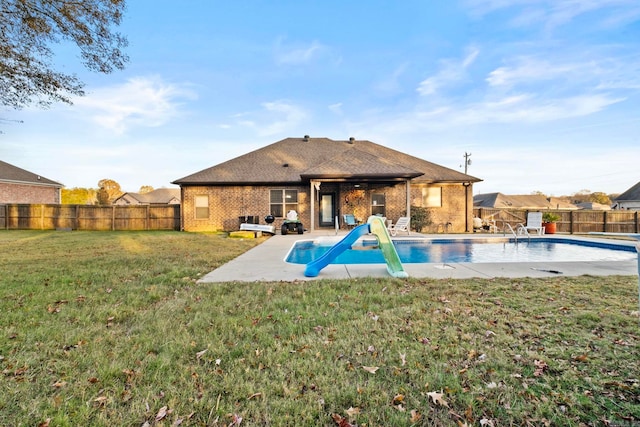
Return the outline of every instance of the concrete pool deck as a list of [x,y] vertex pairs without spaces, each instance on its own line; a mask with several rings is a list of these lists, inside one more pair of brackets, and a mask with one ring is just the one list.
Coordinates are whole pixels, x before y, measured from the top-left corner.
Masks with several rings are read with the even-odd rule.
[[[349,279],[361,277],[392,277],[387,273],[386,264],[331,264],[321,270],[319,276],[311,278],[304,276],[305,265],[288,263],[283,260],[295,242],[301,240],[310,240],[324,236],[338,240],[348,233],[341,229],[337,236],[333,230],[322,231],[307,232],[302,235],[294,234],[272,236],[262,243],[204,276],[198,281],[205,283],[225,282],[288,281],[303,281],[325,279]],[[595,276],[616,275],[638,275],[638,260],[626,261],[573,262],[479,263],[424,263],[420,264],[404,263],[404,268],[411,278],[457,279],[507,277],[549,277],[591,275]],[[410,238],[445,239],[504,239],[505,235],[481,233],[424,235],[412,232]],[[545,238],[564,238],[620,244],[635,247],[636,242],[628,240],[612,240],[589,236],[559,235],[544,235]],[[548,270],[558,271],[562,273],[553,273]],[[532,241],[538,236],[531,236]],[[405,238],[399,234],[398,239]]]

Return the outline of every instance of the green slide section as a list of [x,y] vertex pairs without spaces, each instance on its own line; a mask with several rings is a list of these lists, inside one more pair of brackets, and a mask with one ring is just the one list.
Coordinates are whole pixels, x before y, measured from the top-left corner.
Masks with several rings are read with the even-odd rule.
[[380,249],[381,249],[387,264],[387,270],[392,277],[401,278],[407,278],[408,274],[405,272],[395,247],[392,242],[391,237],[381,217],[371,216],[368,220],[370,231],[373,234],[377,237]]

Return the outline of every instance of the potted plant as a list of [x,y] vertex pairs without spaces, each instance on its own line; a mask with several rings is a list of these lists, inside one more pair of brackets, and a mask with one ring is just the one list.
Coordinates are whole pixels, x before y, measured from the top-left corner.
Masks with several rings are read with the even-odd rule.
[[556,234],[556,222],[561,219],[559,215],[551,212],[544,212],[542,217],[544,230],[545,230],[545,234]]

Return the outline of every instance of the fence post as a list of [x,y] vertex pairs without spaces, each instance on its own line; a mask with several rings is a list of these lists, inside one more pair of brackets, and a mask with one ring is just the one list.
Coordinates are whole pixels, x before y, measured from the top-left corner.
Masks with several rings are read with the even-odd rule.
[[606,233],[607,231],[607,211],[603,211],[603,229],[602,231]]
[[574,234],[574,211],[572,210],[570,211],[569,226],[569,230],[570,234]]
[[112,231],[115,231],[115,205],[112,206],[112,210],[111,227]]

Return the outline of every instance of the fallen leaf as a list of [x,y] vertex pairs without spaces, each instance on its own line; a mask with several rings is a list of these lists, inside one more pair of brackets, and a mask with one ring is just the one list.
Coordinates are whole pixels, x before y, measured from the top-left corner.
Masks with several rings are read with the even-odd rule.
[[372,367],[362,366],[363,369],[368,372],[373,374],[380,368],[378,367]]
[[399,353],[401,360],[401,365],[404,366],[405,366],[406,362],[406,354],[404,353]]
[[404,399],[404,395],[400,394],[397,394],[393,399],[393,405],[398,405],[403,403]]
[[444,393],[433,392],[429,392],[428,391],[427,396],[431,398],[433,402],[434,403],[442,406],[449,407],[447,402],[442,398],[443,394]]
[[46,419],[46,420],[38,424],[38,427],[49,427],[51,419],[49,418]]
[[242,419],[243,418],[236,414],[228,414],[227,416],[231,418],[232,420],[232,422],[227,426],[229,427],[240,426]]
[[480,421],[480,426],[483,426],[494,427],[494,425],[493,421],[490,420],[485,418],[482,418]]
[[360,408],[358,408],[350,407],[350,408],[345,411],[345,412],[349,417],[353,417],[359,414],[360,414]]
[[332,414],[332,418],[336,424],[340,427],[354,427],[353,425],[349,423],[347,419],[338,414],[333,413],[335,414]]
[[418,411],[414,409],[413,411],[412,409],[410,413],[411,417],[411,421],[412,423],[416,423],[421,419],[421,415]]
[[201,351],[196,353],[196,359],[199,360],[200,360],[203,355],[209,350],[207,349],[205,349]]
[[155,420],[157,422],[165,418],[167,414],[167,406],[163,406],[158,412],[156,415]]
[[52,386],[56,388],[60,388],[65,386],[68,383],[65,381],[56,381]]
[[534,365],[536,368],[534,372],[534,376],[540,376],[548,369],[548,365],[543,361],[538,360],[534,360]]

